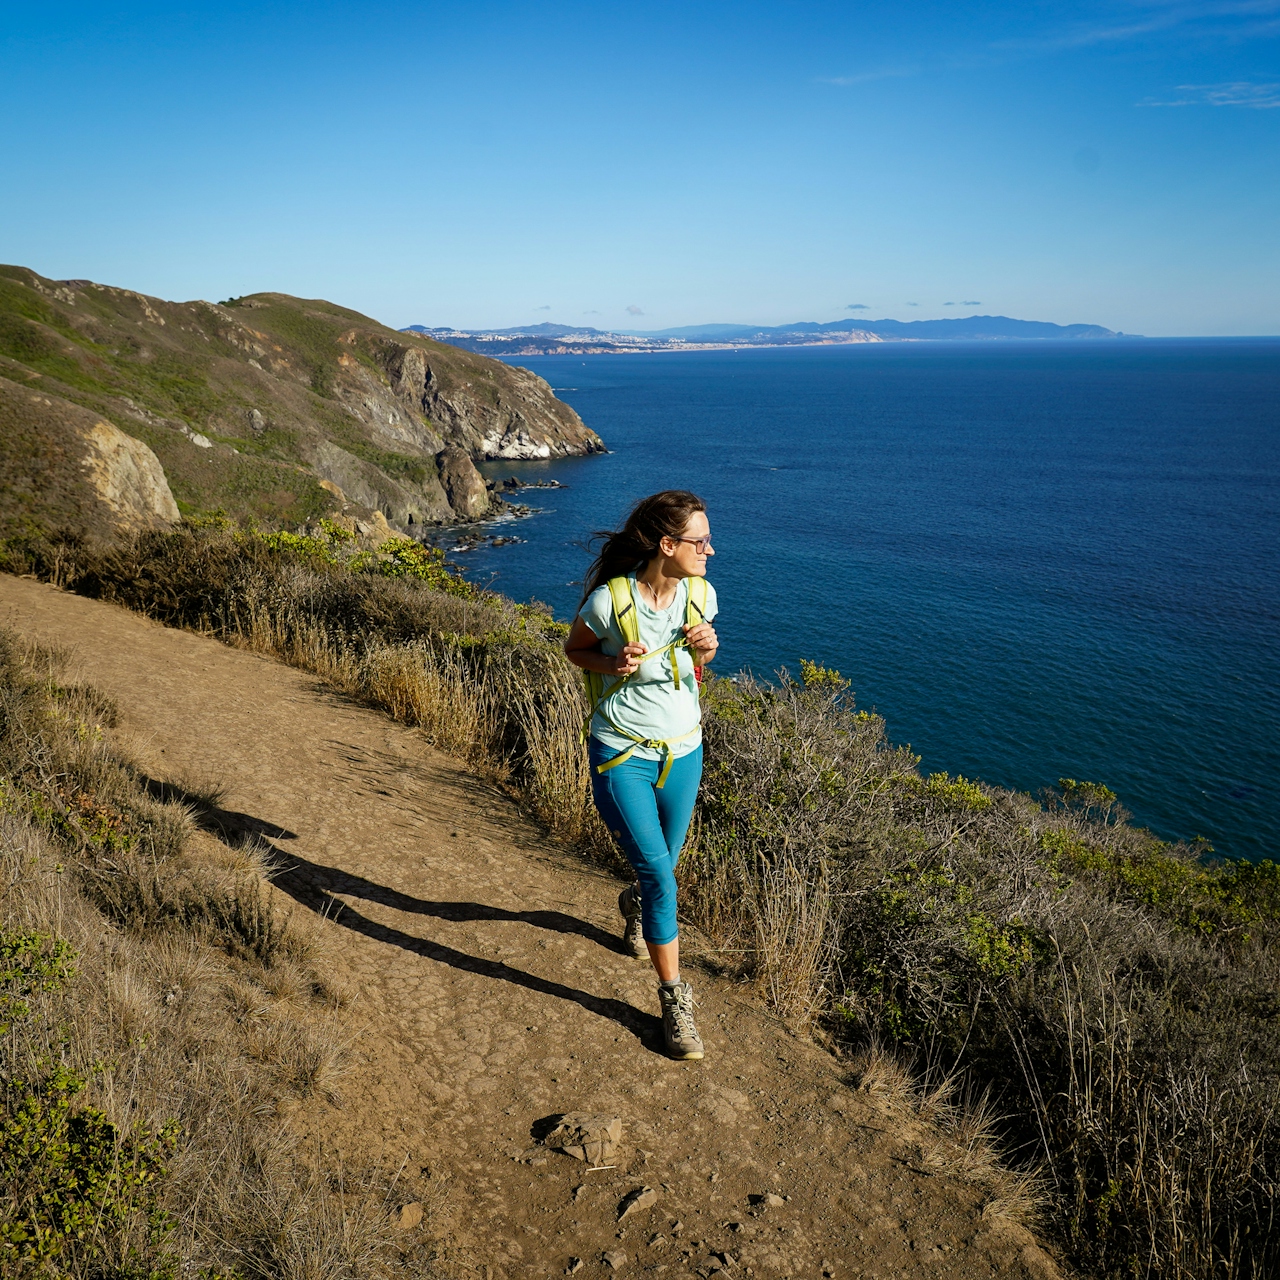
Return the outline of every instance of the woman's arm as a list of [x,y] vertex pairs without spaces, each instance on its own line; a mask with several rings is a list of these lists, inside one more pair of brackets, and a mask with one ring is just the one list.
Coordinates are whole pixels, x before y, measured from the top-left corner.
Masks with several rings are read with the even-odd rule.
[[569,661],[580,669],[616,676],[630,675],[639,668],[639,658],[647,651],[644,645],[634,642],[626,644],[617,656],[605,655],[601,650],[601,641],[580,616],[575,619],[569,634],[564,643],[564,651]]

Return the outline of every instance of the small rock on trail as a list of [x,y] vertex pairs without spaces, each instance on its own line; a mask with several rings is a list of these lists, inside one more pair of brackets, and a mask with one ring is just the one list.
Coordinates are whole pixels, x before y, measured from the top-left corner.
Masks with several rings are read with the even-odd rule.
[[613,1155],[622,1141],[622,1120],[616,1116],[588,1114],[567,1114],[548,1118],[535,1124],[535,1130],[549,1123],[554,1125],[542,1140],[545,1146],[565,1152],[579,1160],[598,1165]]
[[399,1230],[408,1230],[418,1226],[422,1221],[424,1213],[424,1208],[421,1202],[416,1201],[401,1205],[394,1212],[391,1217],[392,1226]]
[[649,1187],[645,1186],[636,1189],[631,1192],[619,1203],[617,1217],[619,1222],[633,1213],[642,1211],[650,1207],[657,1201],[658,1195],[657,1191]]

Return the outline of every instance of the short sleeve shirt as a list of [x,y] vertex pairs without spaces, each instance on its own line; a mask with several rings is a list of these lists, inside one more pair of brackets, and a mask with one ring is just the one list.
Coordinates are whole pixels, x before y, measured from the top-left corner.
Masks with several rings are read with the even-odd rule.
[[[623,684],[610,686],[591,726],[591,735],[620,753],[634,746],[634,757],[656,760],[662,758],[659,750],[635,745],[634,740],[615,731],[608,721],[638,738],[671,741],[671,756],[680,757],[701,745],[701,715],[691,653],[682,647],[674,652],[680,675],[680,688],[675,688],[670,651],[649,659]],[[668,609],[658,610],[645,603],[631,573],[631,591],[636,604],[639,638],[649,654],[662,649],[683,636],[688,596],[688,579],[682,580]],[[626,642],[614,615],[612,600],[607,584],[590,593],[579,614],[601,643],[601,651],[610,657],[618,655]],[[708,622],[717,615],[717,598],[714,588],[708,582],[705,614]]]

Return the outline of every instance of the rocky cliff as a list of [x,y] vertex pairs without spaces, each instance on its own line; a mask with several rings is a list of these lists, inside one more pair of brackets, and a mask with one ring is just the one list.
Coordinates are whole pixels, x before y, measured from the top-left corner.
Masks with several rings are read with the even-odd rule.
[[[376,512],[404,532],[494,515],[502,501],[488,490],[473,463],[488,458],[534,458],[604,451],[602,440],[533,373],[411,334],[402,334],[332,303],[267,293],[225,301],[173,303],[85,280],[53,281],[22,267],[0,267],[0,376],[7,380],[0,423],[0,476],[59,478],[80,496],[61,504],[48,484],[0,493],[3,521],[61,518],[99,529],[146,521],[218,509],[267,524],[287,524],[342,510],[368,520]],[[92,417],[97,463],[71,471],[48,452],[70,457],[67,430],[53,431],[50,415],[70,424],[77,407]],[[159,492],[155,479],[170,493],[169,506],[138,495]],[[122,478],[132,465],[136,484]]]

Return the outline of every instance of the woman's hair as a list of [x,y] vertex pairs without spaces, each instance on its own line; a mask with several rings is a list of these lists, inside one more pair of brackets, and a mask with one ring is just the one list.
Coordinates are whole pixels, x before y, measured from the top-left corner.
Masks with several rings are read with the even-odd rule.
[[631,510],[622,529],[617,531],[597,531],[590,540],[600,548],[586,575],[583,601],[593,591],[613,578],[637,570],[659,554],[659,543],[663,537],[681,538],[692,514],[707,510],[702,500],[690,491],[666,490],[642,499]]

